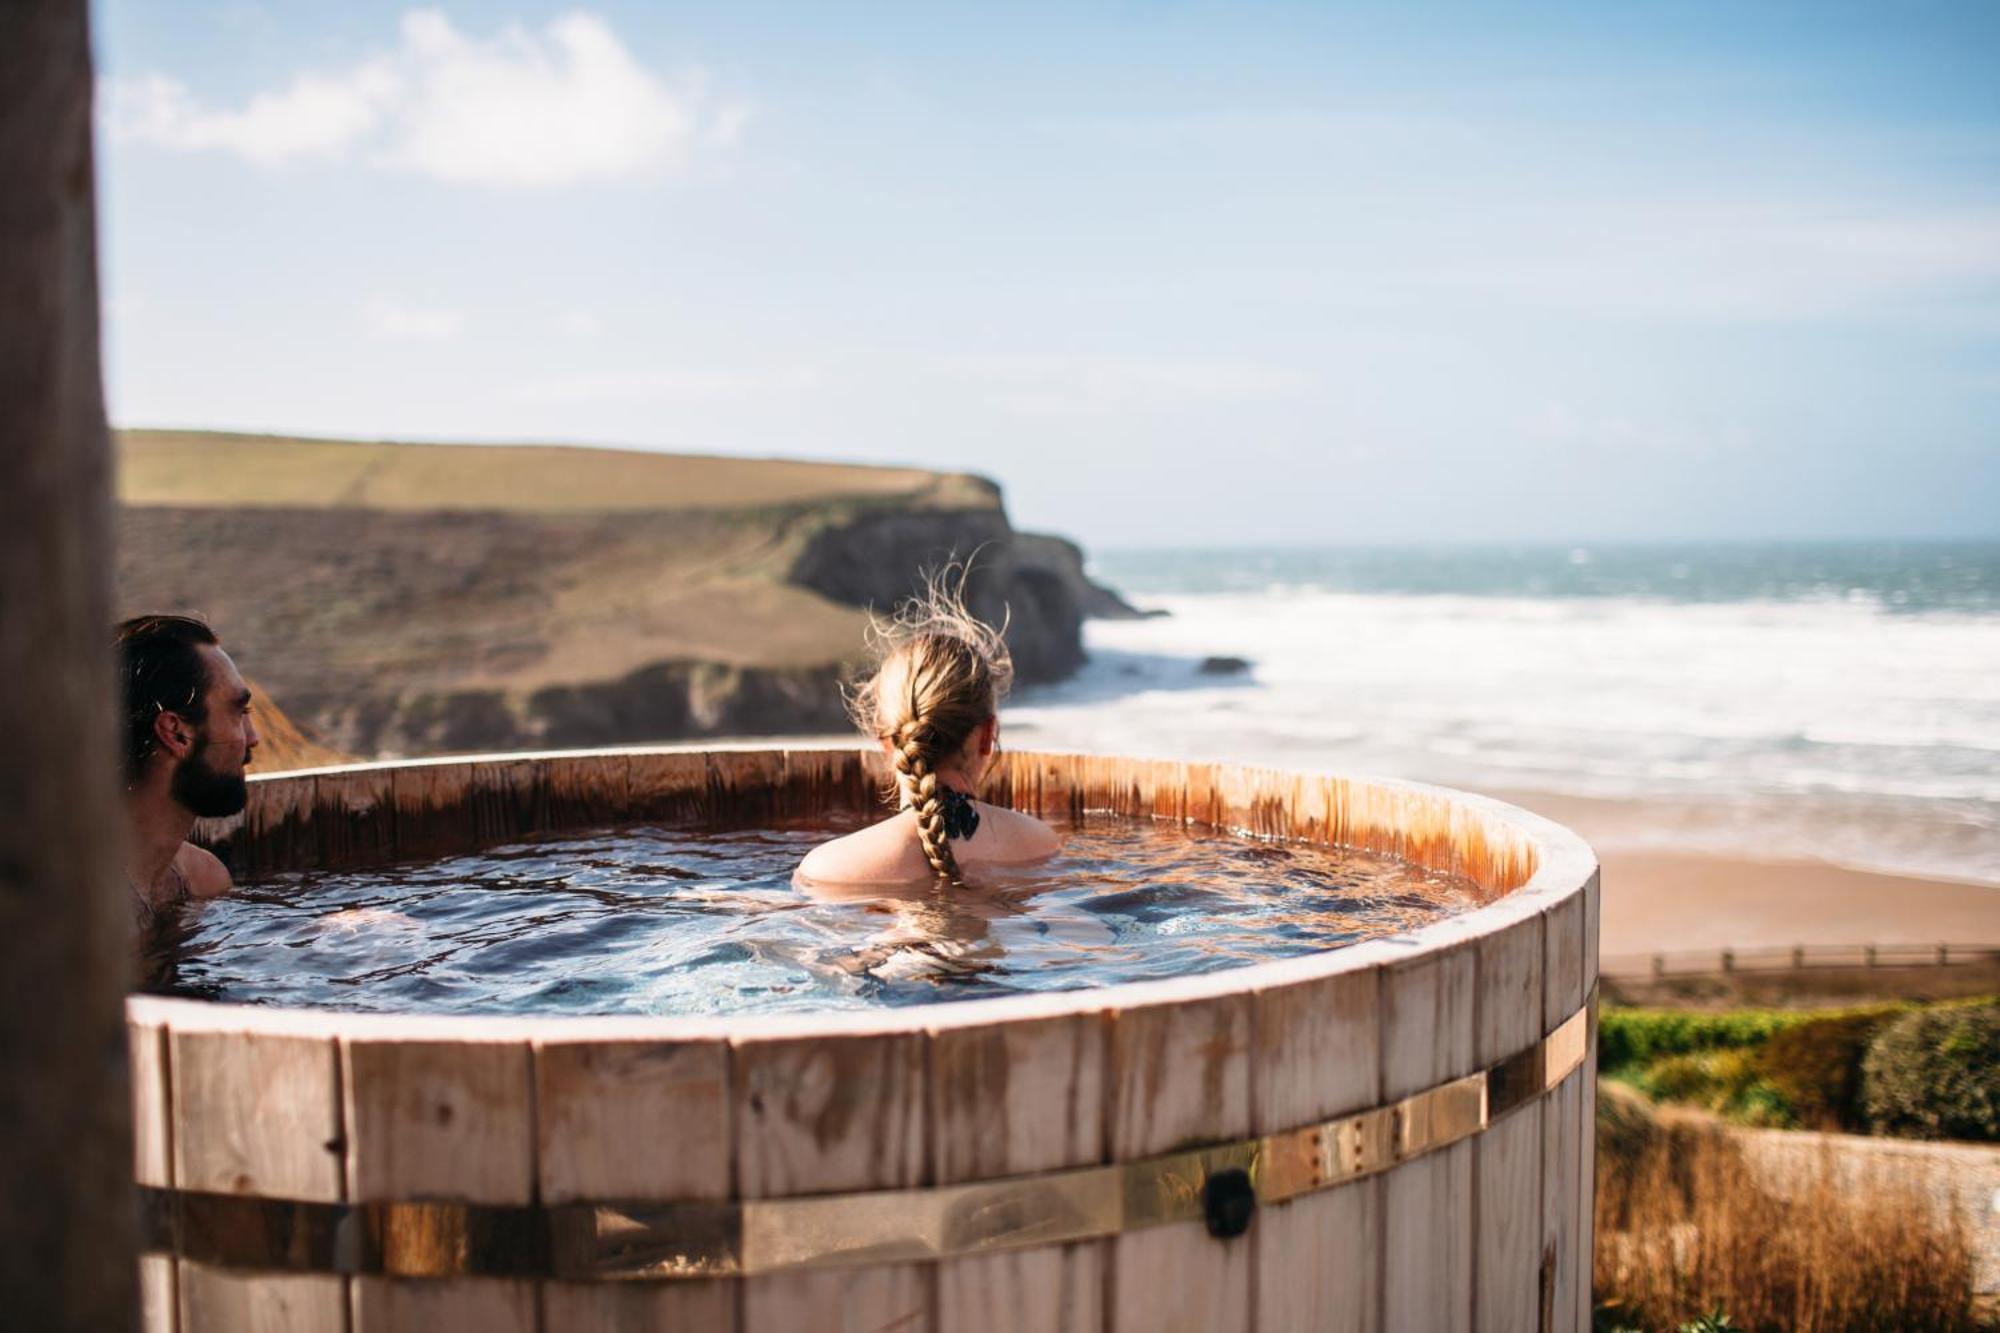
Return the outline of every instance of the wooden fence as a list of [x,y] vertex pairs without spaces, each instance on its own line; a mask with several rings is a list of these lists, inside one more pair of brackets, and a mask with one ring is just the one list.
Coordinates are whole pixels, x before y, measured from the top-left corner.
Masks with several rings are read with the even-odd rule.
[[1600,974],[1608,979],[1659,980],[1668,978],[1857,969],[1961,966],[2000,960],[2000,944],[1901,943],[1891,944],[1733,948],[1603,956]]

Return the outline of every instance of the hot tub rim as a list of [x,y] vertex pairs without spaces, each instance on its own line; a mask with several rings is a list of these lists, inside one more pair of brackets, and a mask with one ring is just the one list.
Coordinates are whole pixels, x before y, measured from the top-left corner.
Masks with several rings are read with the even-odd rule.
[[[127,1022],[191,1032],[225,1032],[402,1041],[618,1041],[699,1042],[912,1034],[1136,1009],[1285,987],[1363,970],[1416,964],[1541,914],[1588,890],[1601,873],[1598,858],[1584,838],[1559,823],[1492,796],[1398,778],[1225,763],[1237,771],[1287,779],[1330,779],[1444,801],[1489,816],[1529,838],[1538,859],[1531,878],[1489,903],[1408,932],[1355,944],[1185,977],[894,1008],[729,1015],[568,1015],[381,1013],[239,1003],[132,993],[126,999]],[[749,743],[722,745],[704,743],[605,747],[445,756],[288,770],[252,775],[253,784],[315,776],[456,765],[657,755],[819,751],[869,753],[864,746]],[[1063,751],[1014,751],[1016,759],[1057,760],[1132,758]]]

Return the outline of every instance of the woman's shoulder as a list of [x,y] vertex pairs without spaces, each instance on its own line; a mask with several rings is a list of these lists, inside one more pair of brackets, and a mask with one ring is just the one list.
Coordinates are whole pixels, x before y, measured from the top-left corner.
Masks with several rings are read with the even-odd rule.
[[914,816],[904,812],[870,826],[815,846],[802,860],[796,873],[797,877],[825,884],[859,884],[891,882],[929,872],[917,844]]
[[1063,838],[1051,826],[1034,816],[1009,808],[978,801],[976,805],[981,817],[981,831],[996,835],[991,845],[995,859],[1007,861],[1030,861],[1044,859],[1057,853],[1062,848]]

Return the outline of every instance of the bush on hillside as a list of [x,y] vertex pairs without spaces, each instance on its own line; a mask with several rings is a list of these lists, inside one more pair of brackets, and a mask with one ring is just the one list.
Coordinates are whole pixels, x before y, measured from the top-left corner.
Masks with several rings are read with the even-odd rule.
[[1863,1061],[1862,1095],[1868,1120],[1877,1133],[1932,1139],[2000,1140],[2000,1004],[1988,1003],[1976,1006],[1940,1008],[1910,1013],[1888,1025],[1875,1037]]

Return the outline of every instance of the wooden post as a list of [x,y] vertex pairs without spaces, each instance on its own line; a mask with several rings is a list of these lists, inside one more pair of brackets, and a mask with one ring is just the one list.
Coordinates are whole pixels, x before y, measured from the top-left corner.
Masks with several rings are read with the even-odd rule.
[[1733,973],[1735,969],[1735,955],[1733,950],[1724,949],[1720,955],[1720,970],[1725,974]]
[[99,367],[91,115],[93,85],[86,0],[14,0],[0,7],[0,470],[0,729],[7,755],[0,767],[0,1138],[0,1295],[8,1328],[55,1330],[130,1329],[136,1310],[132,1141],[122,1001],[128,980],[130,914],[121,880],[109,636],[110,589],[109,452]]

